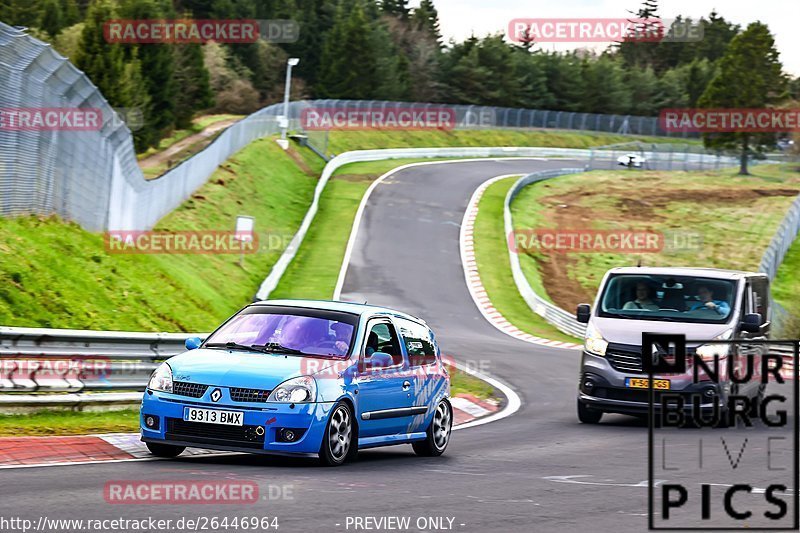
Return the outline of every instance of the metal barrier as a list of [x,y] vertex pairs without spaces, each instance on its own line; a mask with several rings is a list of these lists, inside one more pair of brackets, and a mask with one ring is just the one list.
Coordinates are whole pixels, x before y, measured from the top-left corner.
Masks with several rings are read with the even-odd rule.
[[[537,294],[533,289],[522,271],[518,254],[508,247],[510,264],[513,278],[520,294],[532,311],[541,316],[561,331],[579,338],[584,338],[586,326],[576,320],[574,314],[564,310]],[[504,235],[510,235],[515,231],[510,207],[512,202],[523,188],[534,183],[564,175],[583,172],[585,168],[566,168],[562,169],[543,171],[530,174],[517,180],[507,193],[504,204]]]
[[[48,45],[0,22],[0,78],[5,81],[0,87],[0,108],[51,108],[98,109],[102,115],[102,127],[97,131],[4,131],[0,139],[0,216],[27,214],[57,214],[91,231],[112,230],[146,230],[178,206],[208,179],[220,164],[253,140],[280,132],[278,118],[283,112],[282,104],[271,105],[232,125],[203,150],[154,180],[145,180],[137,162],[129,129],[87,77]],[[548,128],[644,135],[669,135],[658,127],[658,118],[590,114],[544,110],[405,102],[332,100],[291,102],[289,112],[291,129],[299,129],[303,109],[310,107],[341,109],[447,108],[454,110],[458,129],[520,128]],[[318,135],[309,131],[311,145]]]
[[[142,391],[158,362],[183,351],[186,338],[197,335],[188,334],[109,332],[53,329],[0,327],[0,393],[37,393],[60,392],[80,393],[127,390]],[[47,395],[35,397],[43,401],[57,400]],[[9,402],[11,397],[3,397]]]

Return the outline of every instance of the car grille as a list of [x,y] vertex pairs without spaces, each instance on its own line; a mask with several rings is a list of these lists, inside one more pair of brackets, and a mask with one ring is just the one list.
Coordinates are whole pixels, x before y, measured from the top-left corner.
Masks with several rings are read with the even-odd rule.
[[616,370],[628,373],[644,373],[642,361],[641,347],[628,345],[609,344],[606,353],[606,358],[611,366]]
[[236,402],[266,402],[272,390],[267,390],[243,388],[230,388],[229,390],[231,399]]
[[174,418],[167,418],[166,439],[201,444],[214,444],[257,449],[262,449],[264,441],[264,432],[260,435],[256,434],[258,426],[251,425],[235,426],[190,422]]
[[177,382],[173,382],[173,394],[196,398],[202,397],[205,393],[208,387],[208,385],[184,382]]

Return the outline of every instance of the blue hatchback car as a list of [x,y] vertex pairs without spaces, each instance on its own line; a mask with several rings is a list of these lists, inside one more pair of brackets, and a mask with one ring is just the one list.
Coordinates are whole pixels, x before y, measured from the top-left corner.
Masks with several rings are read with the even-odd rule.
[[177,457],[187,446],[223,450],[274,454],[318,456],[325,465],[339,465],[355,457],[359,449],[389,445],[410,443],[417,455],[440,456],[448,445],[452,424],[449,375],[432,331],[421,319],[391,309],[357,303],[293,300],[276,300],[249,304],[203,340],[194,337],[186,340],[187,351],[164,362],[154,371],[141,401],[141,437],[154,456]]

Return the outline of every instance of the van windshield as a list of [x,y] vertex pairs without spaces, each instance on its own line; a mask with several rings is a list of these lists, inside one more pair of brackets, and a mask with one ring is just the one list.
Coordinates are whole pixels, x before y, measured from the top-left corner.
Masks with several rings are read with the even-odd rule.
[[736,281],[698,277],[622,274],[610,277],[600,300],[600,316],[644,320],[653,320],[698,323],[725,323],[733,310],[736,291]]

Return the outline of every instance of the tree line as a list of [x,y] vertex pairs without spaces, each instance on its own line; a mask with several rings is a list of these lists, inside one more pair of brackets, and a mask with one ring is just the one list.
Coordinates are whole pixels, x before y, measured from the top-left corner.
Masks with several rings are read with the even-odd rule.
[[[144,127],[133,133],[137,150],[144,150],[175,128],[185,128],[198,111],[246,113],[281,100],[286,58],[300,57],[300,64],[293,70],[293,98],[374,99],[520,107],[582,112],[656,116],[661,109],[697,106],[721,72],[736,70],[726,58],[733,41],[749,31],[713,12],[697,20],[679,19],[675,22],[701,27],[704,37],[700,42],[620,42],[599,53],[587,48],[568,52],[547,51],[531,40],[511,44],[502,33],[444,43],[434,0],[422,0],[417,8],[408,8],[408,0],[284,0],[279,2],[249,0],[0,0],[0,21],[30,28],[30,33],[49,42],[88,75],[114,107],[138,107],[145,115]],[[111,19],[293,19],[301,28],[297,42],[276,44],[261,40],[250,44],[112,44],[105,41],[102,24]],[[799,97],[800,81],[781,74],[780,98]],[[634,16],[646,18],[657,15],[657,0],[646,0]],[[771,39],[767,27],[760,24],[758,39]],[[746,44],[736,53],[748,53]],[[748,84],[741,75],[736,83]]]

